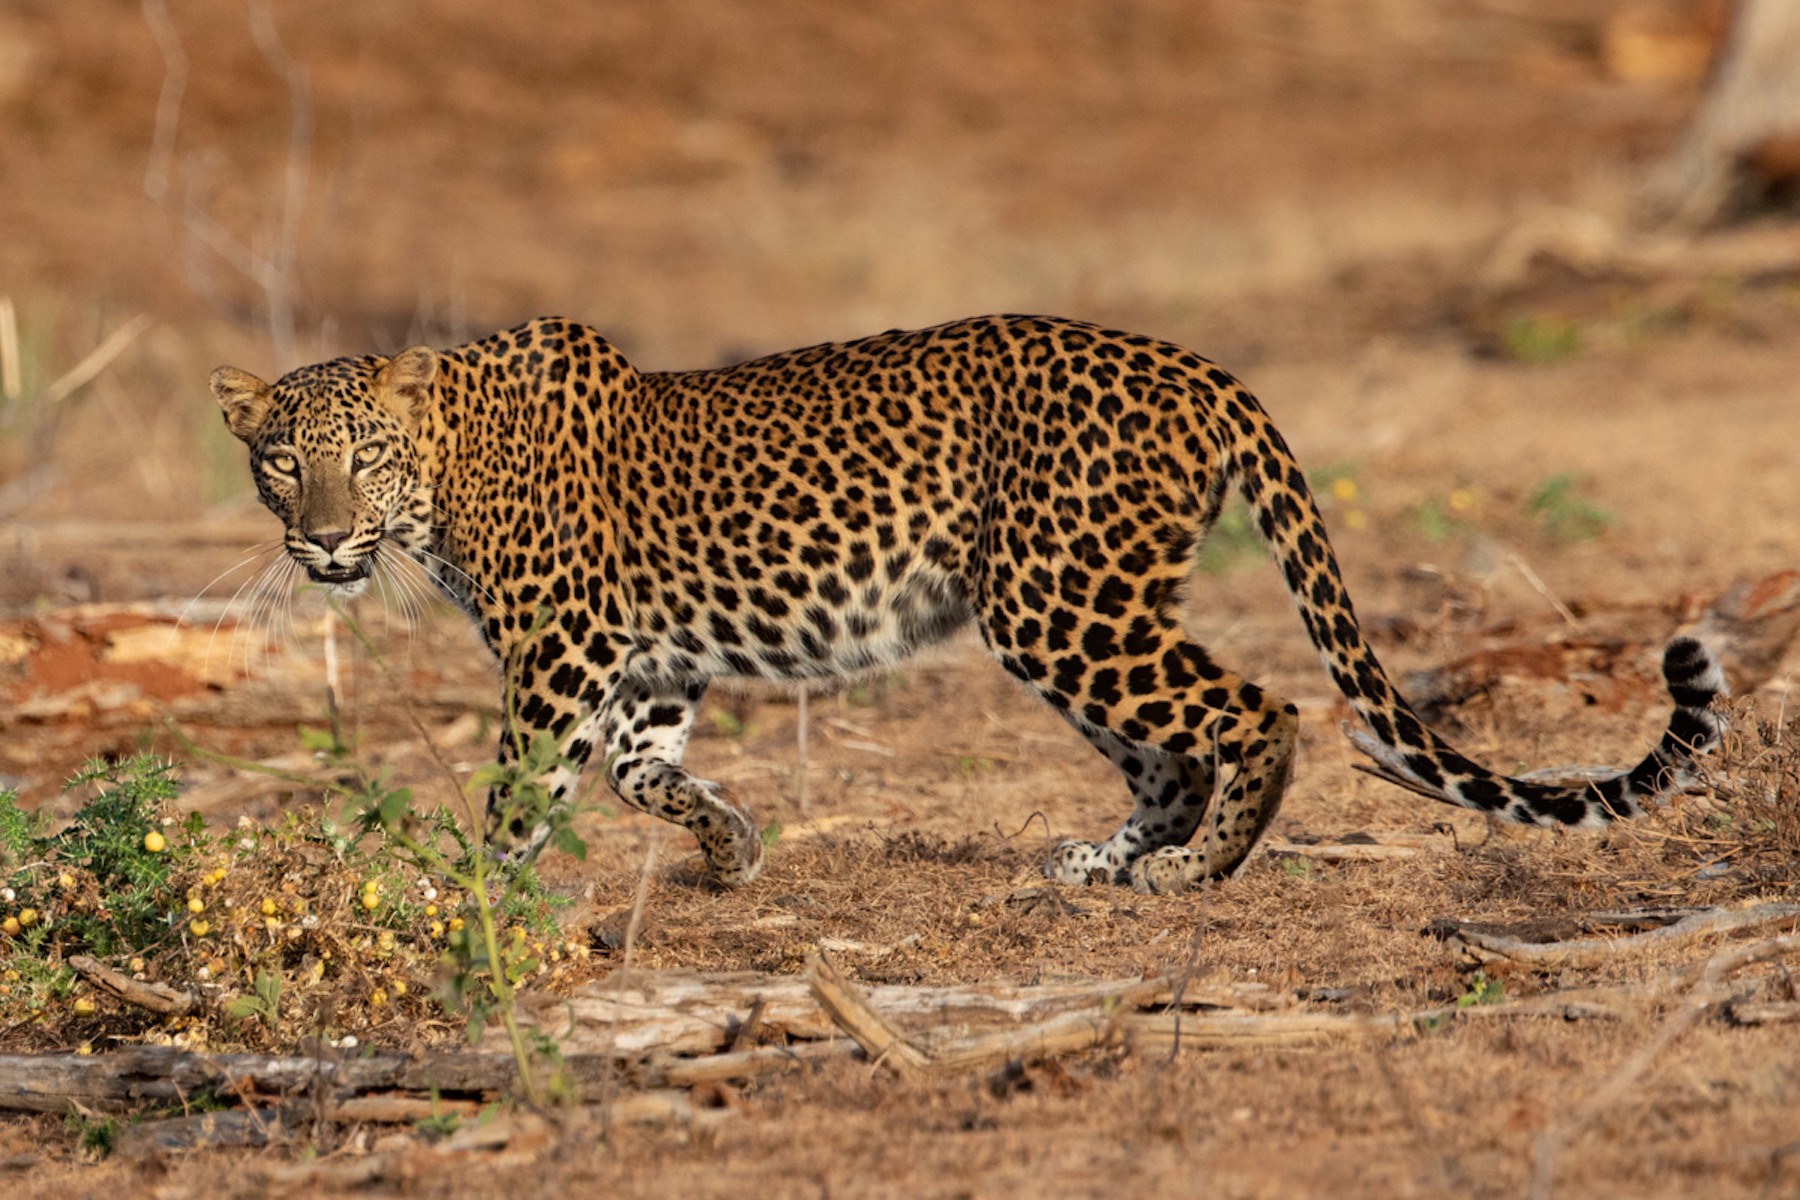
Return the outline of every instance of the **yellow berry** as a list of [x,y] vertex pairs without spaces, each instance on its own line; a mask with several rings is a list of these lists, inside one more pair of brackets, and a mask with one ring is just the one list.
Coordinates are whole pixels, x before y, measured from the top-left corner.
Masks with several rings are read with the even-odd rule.
[[1475,500],[1475,493],[1469,488],[1459,488],[1451,491],[1448,498],[1449,506],[1455,511],[1461,512],[1466,511],[1474,506]]
[[143,844],[146,851],[153,854],[162,852],[168,845],[163,834],[156,830],[151,830],[144,836]]
[[66,872],[59,874],[58,880],[59,886],[64,889],[74,888],[75,880],[73,876]]
[[187,907],[190,912],[196,915],[205,911],[205,904],[199,897],[195,896],[190,898],[187,903]]
[[378,907],[380,903],[380,898],[378,894],[371,892],[365,892],[361,898],[361,902],[365,909],[372,910]]
[[1359,491],[1356,481],[1348,477],[1340,477],[1332,482],[1330,486],[1331,493],[1337,500],[1347,503],[1356,499]]
[[190,932],[197,937],[206,937],[210,932],[210,924],[203,920],[192,920],[189,926]]
[[19,925],[23,928],[28,928],[37,923],[39,913],[33,908],[28,907],[21,910],[18,916]]
[[436,937],[442,936],[445,927],[442,922],[434,921],[430,925],[428,931],[431,937]]
[[278,910],[278,907],[273,899],[269,898],[264,898],[261,903],[261,912],[266,917],[274,916]]
[[17,918],[13,916],[8,916],[0,924],[0,930],[9,936],[17,936],[21,931],[21,927]]
[[465,925],[464,919],[460,917],[453,917],[449,923],[449,928],[453,931],[461,931]]
[[397,996],[405,995],[407,991],[407,984],[403,981],[396,980],[392,985],[392,992]]
[[264,922],[265,928],[270,932],[275,932],[281,928],[281,923],[279,919],[274,917],[265,917]]
[[140,957],[135,957],[130,960],[128,965],[131,972],[135,974],[142,973],[145,968],[145,961]]
[[429,917],[436,917],[440,908],[434,903],[432,904],[427,904],[424,910],[424,914]]
[[375,988],[370,995],[370,1002],[371,1006],[379,1007],[385,1004],[387,1000],[386,992],[380,988]]
[[84,996],[75,999],[72,1006],[74,1014],[78,1016],[90,1016],[96,1011],[96,1007],[92,999]]

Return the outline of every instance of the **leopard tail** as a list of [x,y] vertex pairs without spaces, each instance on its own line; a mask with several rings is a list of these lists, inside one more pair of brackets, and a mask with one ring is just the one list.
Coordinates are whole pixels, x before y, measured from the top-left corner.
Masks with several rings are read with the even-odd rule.
[[1257,402],[1234,382],[1223,392],[1233,440],[1224,449],[1232,478],[1251,510],[1325,666],[1366,729],[1345,728],[1354,745],[1374,762],[1358,767],[1422,795],[1515,822],[1593,828],[1642,811],[1694,786],[1699,774],[1695,758],[1719,744],[1724,722],[1716,702],[1729,694],[1714,655],[1698,640],[1681,636],[1666,646],[1661,669],[1674,706],[1661,737],[1645,757],[1630,769],[1587,772],[1581,782],[1548,783],[1494,773],[1461,754],[1428,728],[1391,681],[1361,631],[1317,506],[1294,455]]

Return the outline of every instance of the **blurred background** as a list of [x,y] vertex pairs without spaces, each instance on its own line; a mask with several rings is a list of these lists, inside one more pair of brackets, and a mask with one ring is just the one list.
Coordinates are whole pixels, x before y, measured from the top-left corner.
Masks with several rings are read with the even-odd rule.
[[[1420,562],[1526,610],[1547,593],[1598,591],[1636,600],[1710,588],[1796,562],[1792,455],[1800,406],[1800,255],[1779,137],[1744,137],[1706,158],[1694,139],[1727,58],[1736,6],[1726,0],[798,0],[367,0],[353,5],[217,0],[7,0],[0,26],[0,614],[26,621],[70,605],[190,600],[273,530],[204,384],[223,361],[269,376],[318,357],[465,340],[544,312],[598,325],[645,369],[710,366],[792,346],[1003,309],[1051,312],[1149,332],[1193,346],[1248,379],[1322,481],[1354,584],[1397,609],[1421,603],[1401,577]],[[49,693],[31,659],[48,641],[16,625],[1,682],[18,705]],[[1278,582],[1232,583],[1195,607],[1220,610],[1278,600]],[[1502,566],[1515,551],[1533,561],[1542,589]]]

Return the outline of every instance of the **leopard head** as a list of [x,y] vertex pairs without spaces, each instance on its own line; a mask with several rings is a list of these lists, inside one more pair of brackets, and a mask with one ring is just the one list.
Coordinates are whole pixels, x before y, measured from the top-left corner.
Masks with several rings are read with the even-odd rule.
[[423,550],[431,529],[432,500],[429,482],[423,479],[415,437],[439,367],[437,352],[421,345],[392,357],[344,358],[295,370],[271,385],[240,369],[220,366],[209,382],[231,432],[249,446],[252,471],[263,503],[284,522],[284,549],[312,578],[346,599],[362,592],[380,561],[384,543],[413,554]]

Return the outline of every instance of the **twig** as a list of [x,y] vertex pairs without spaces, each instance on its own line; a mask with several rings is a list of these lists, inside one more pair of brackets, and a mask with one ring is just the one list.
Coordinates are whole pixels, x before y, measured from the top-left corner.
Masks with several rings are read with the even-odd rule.
[[649,886],[653,873],[659,848],[661,827],[653,827],[647,832],[645,858],[641,870],[628,920],[622,947],[622,968],[628,971],[632,965],[636,941],[640,930],[647,901]]
[[1681,1009],[1666,1019],[1653,1037],[1631,1056],[1580,1105],[1560,1111],[1555,1123],[1540,1133],[1533,1148],[1533,1172],[1528,1195],[1531,1200],[1550,1200],[1556,1157],[1567,1144],[1601,1112],[1614,1109],[1664,1051],[1693,1026],[1720,997],[1721,985],[1731,973],[1753,963],[1800,952],[1800,936],[1789,935],[1736,947],[1716,953],[1701,970]]
[[160,984],[142,982],[108,968],[89,955],[73,955],[68,960],[70,968],[96,986],[122,1001],[155,1013],[167,1015],[183,1015],[193,1010],[200,1003],[194,994]]
[[809,689],[803,685],[798,690],[796,743],[797,761],[797,799],[800,816],[804,820],[810,816],[809,793],[809,752],[808,739],[809,717]]
[[1735,1002],[1728,1007],[1727,1014],[1733,1023],[1746,1026],[1773,1024],[1800,1023],[1800,1001],[1758,1003],[1746,1002]]
[[1740,910],[1714,909],[1688,916],[1671,925],[1623,938],[1594,938],[1538,943],[1465,929],[1456,931],[1451,937],[1479,961],[1527,964],[1539,969],[1585,967],[1616,960],[1622,955],[1681,944],[1720,933],[1800,921],[1800,904],[1766,904]]
[[1571,626],[1578,625],[1579,621],[1571,610],[1556,596],[1523,558],[1515,552],[1508,552],[1507,559],[1536,591],[1546,600],[1564,621]]
[[67,398],[99,376],[135,339],[151,326],[153,320],[147,315],[141,313],[113,332],[69,370],[61,375],[44,390],[42,402],[53,405]]
[[19,341],[16,308],[10,296],[0,296],[0,398],[10,403],[18,401],[23,391]]

